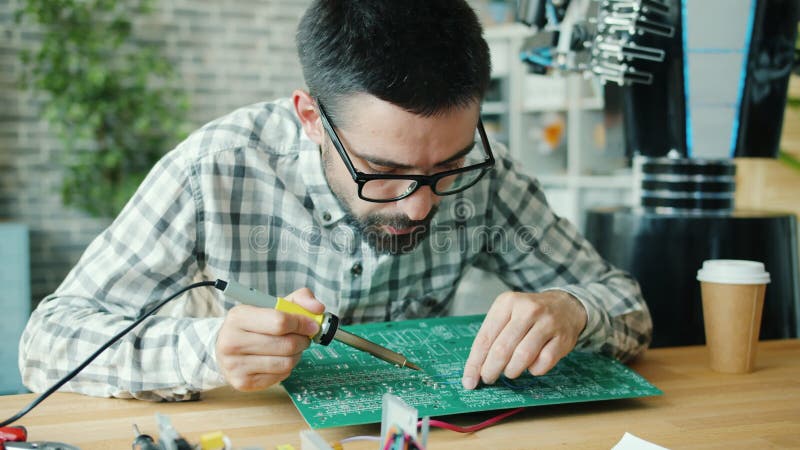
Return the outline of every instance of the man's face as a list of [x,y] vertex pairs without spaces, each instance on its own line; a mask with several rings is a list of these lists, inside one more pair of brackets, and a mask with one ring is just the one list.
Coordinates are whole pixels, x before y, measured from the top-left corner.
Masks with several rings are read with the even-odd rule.
[[[452,158],[472,144],[480,108],[476,102],[467,107],[453,109],[430,117],[425,117],[408,112],[392,104],[368,95],[357,95],[348,100],[340,119],[334,121],[333,125],[356,170],[368,174],[394,174],[398,175],[419,174],[428,175],[452,169]],[[425,185],[408,197],[389,203],[374,203],[359,198],[357,185],[348,172],[345,164],[329,137],[323,131],[321,144],[325,175],[333,192],[348,213],[346,220],[358,229],[367,240],[378,252],[395,254],[410,252],[423,240],[430,230],[430,224],[441,198]]]

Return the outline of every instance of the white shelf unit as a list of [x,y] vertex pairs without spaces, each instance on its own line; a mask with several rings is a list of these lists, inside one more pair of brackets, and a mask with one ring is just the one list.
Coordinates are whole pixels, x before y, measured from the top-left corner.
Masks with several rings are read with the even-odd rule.
[[[523,25],[513,23],[487,27],[484,35],[489,44],[492,61],[492,88],[482,108],[482,116],[488,132],[495,139],[507,145],[511,153],[522,165],[523,171],[539,179],[555,211],[582,228],[586,209],[594,206],[629,205],[632,201],[632,179],[625,159],[621,125],[610,132],[606,132],[602,86],[596,81],[577,74],[560,74],[538,75],[529,73],[528,68],[519,56],[525,39],[531,35],[530,29]],[[543,144],[543,126],[546,122],[563,131],[559,144],[552,138],[547,146]]]
[[[632,200],[632,178],[625,167],[622,128],[617,129],[616,144],[612,144],[612,135],[604,135],[603,149],[592,144],[592,134],[604,128],[602,89],[579,75],[537,75],[528,73],[528,69],[519,57],[524,41],[531,33],[527,27],[517,24],[504,24],[485,28],[485,36],[491,51],[493,85],[482,106],[482,115],[489,137],[507,145],[511,154],[522,164],[522,170],[540,181],[554,211],[583,229],[585,211],[591,207],[630,204]],[[457,315],[485,313],[498,294],[507,289],[493,274],[474,269],[465,276],[455,296],[453,312]],[[562,118],[565,132],[562,144],[550,153],[542,153],[537,147],[537,121],[545,115]]]

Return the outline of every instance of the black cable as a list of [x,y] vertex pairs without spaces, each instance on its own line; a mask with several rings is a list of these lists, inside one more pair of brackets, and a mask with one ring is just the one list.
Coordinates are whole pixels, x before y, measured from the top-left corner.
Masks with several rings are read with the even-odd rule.
[[24,416],[45,399],[73,378],[103,352],[118,340],[138,325],[145,319],[155,313],[167,303],[187,291],[198,287],[207,286],[216,286],[221,280],[215,281],[207,281],[195,283],[185,287],[141,315],[131,324],[123,330],[114,336],[77,367],[47,390],[40,395],[26,407],[13,416],[0,423],[0,427],[6,426],[18,420]]

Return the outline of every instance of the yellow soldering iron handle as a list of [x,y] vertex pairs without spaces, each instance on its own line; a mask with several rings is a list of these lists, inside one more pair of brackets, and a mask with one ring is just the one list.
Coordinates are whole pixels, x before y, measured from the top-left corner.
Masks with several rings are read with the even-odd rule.
[[321,326],[324,318],[324,313],[320,314],[315,314],[307,310],[301,306],[286,299],[281,297],[277,297],[274,310],[275,309],[286,313],[302,315],[310,318],[316,322],[317,324]]
[[320,332],[309,337],[313,339],[319,336],[324,328],[329,328],[322,325],[325,321],[326,313],[319,314],[315,314],[307,310],[301,306],[281,297],[274,297],[253,288],[247,287],[233,280],[218,280],[219,288],[228,296],[243,303],[259,307],[272,308],[286,313],[303,315],[312,319],[320,326]]
[[339,318],[328,312],[320,314],[315,314],[307,310],[301,306],[281,297],[276,297],[275,309],[286,313],[302,315],[310,318],[316,322],[319,326],[318,332],[310,337],[312,341],[326,346],[335,338],[338,328]]

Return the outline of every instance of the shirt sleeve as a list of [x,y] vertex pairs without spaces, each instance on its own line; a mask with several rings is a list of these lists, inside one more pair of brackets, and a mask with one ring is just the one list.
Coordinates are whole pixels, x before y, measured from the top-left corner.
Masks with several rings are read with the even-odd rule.
[[[196,248],[198,208],[202,205],[191,184],[191,165],[181,162],[173,151],[156,164],[131,200],[112,224],[94,240],[58,289],[43,300],[32,314],[20,341],[19,364],[24,384],[34,392],[44,391],[71,371],[111,338],[133,322],[139,315],[187,285],[201,279]],[[196,398],[199,392],[225,384],[216,365],[214,352],[216,337],[222,322],[221,317],[195,317],[209,314],[209,307],[216,299],[211,287],[200,287],[175,299],[157,315],[150,317],[110,347],[61,389],[95,396],[165,400],[184,400]]]
[[551,210],[538,182],[514,170],[512,162],[501,155],[493,172],[489,195],[493,200],[487,210],[487,222],[491,228],[502,232],[492,233],[493,239],[486,243],[484,254],[476,261],[479,267],[494,272],[513,289],[526,292],[539,292],[549,290],[562,290],[576,297],[586,309],[588,320],[576,347],[606,354],[625,361],[634,357],[646,349],[651,340],[652,324],[650,314],[638,284],[629,274],[614,267],[605,261],[569,221],[558,216]]

